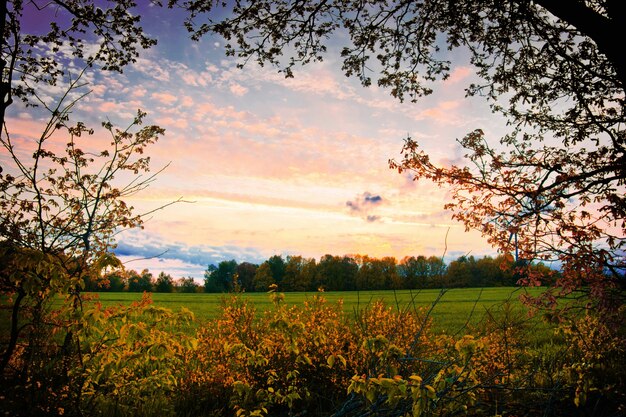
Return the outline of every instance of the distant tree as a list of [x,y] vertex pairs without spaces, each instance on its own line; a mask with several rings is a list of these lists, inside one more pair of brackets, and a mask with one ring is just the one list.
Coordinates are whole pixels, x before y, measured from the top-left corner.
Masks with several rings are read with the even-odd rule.
[[204,273],[204,291],[207,293],[212,293],[219,292],[216,282],[213,275],[217,269],[216,265],[210,264],[207,268]]
[[512,256],[501,255],[495,258],[486,256],[476,261],[476,267],[478,274],[482,277],[483,285],[486,286],[508,286],[515,285],[513,278],[515,268]]
[[428,288],[439,288],[444,286],[444,278],[447,270],[447,266],[441,257],[431,256],[428,259],[428,267],[429,273]]
[[[254,291],[268,291],[269,286],[276,283],[273,277],[270,265],[266,260],[257,268],[254,279]],[[279,290],[283,290],[279,288]]]
[[383,257],[380,261],[382,273],[384,278],[384,285],[385,289],[398,289],[402,288],[402,281],[398,272],[398,266],[396,258],[392,257]]
[[444,281],[447,288],[451,288],[477,286],[483,286],[481,285],[471,285],[477,280],[476,261],[473,256],[462,256],[452,261],[448,265]]
[[124,272],[120,270],[117,270],[106,273],[100,277],[85,276],[85,286],[84,290],[88,292],[119,292],[124,291],[126,284],[126,280]]
[[237,263],[234,259],[229,261],[221,261],[216,268],[212,264],[205,273],[205,292],[229,292],[233,290],[234,286],[234,282],[236,275]]
[[315,287],[331,291],[348,291],[356,289],[356,283],[358,268],[359,268],[354,258],[349,256],[335,256],[327,254],[322,256],[317,266],[317,272],[316,276],[317,280]]
[[285,275],[282,282],[282,291],[304,291],[312,289],[314,277],[313,272],[314,272],[315,260],[303,258],[302,256],[288,256],[285,268]]
[[109,273],[105,275],[105,279],[108,280],[108,286],[105,287],[104,291],[115,292],[123,292],[126,286],[126,281],[125,274],[120,271],[115,271]]
[[398,272],[396,259],[392,257],[386,257],[381,259],[373,258],[365,255],[360,258],[360,265],[356,277],[356,288],[360,290],[374,290],[397,289],[401,287],[402,282]]
[[430,275],[428,259],[422,255],[416,257],[412,256],[403,258],[398,267],[398,273],[403,283],[403,287],[408,289],[427,288],[429,285],[429,279]]
[[174,291],[174,281],[172,277],[164,272],[161,272],[157,278],[154,287],[155,292],[164,293],[170,293]]
[[95,292],[104,291],[107,284],[106,280],[97,278],[88,275],[83,278],[84,284],[84,291],[89,292]]
[[285,261],[281,255],[274,255],[266,261],[269,265],[274,283],[280,286],[285,275],[285,268],[286,266]]
[[300,282],[304,287],[304,291],[316,291],[319,289],[316,285],[318,281],[317,274],[317,261],[313,258],[303,259],[303,264],[300,272],[301,276]]
[[239,285],[242,291],[254,291],[254,278],[258,265],[253,264],[248,262],[243,262],[237,266],[236,271],[237,276]]
[[146,268],[139,274],[134,271],[129,272],[128,285],[128,292],[152,292],[154,287],[154,281],[153,276]]
[[177,288],[178,292],[183,293],[195,293],[197,292],[199,287],[196,283],[194,279],[192,277],[189,277],[185,278],[180,278],[177,283]]

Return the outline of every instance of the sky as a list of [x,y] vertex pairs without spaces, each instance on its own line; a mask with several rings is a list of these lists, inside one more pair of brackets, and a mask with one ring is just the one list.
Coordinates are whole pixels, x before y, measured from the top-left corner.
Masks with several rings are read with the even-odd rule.
[[[145,31],[158,40],[158,45],[146,51],[121,74],[97,71],[86,74],[91,93],[79,102],[73,116],[95,127],[105,119],[121,126],[129,124],[138,108],[148,113],[147,123],[161,125],[166,131],[165,136],[149,149],[153,171],[168,165],[148,189],[128,200],[138,213],[154,210],[182,197],[183,201],[151,214],[143,230],[129,230],[118,235],[117,254],[129,269],[168,273],[175,278],[191,276],[200,282],[208,265],[231,259],[259,263],[275,254],[320,258],[324,255],[367,254],[374,257],[445,256],[448,261],[464,254],[479,256],[495,254],[478,232],[468,232],[443,209],[450,192],[429,182],[414,182],[411,176],[389,169],[388,159],[400,159],[403,140],[408,135],[417,140],[433,161],[443,164],[462,163],[463,152],[454,140],[479,127],[495,141],[505,125],[504,121],[493,115],[485,101],[465,98],[464,88],[475,78],[464,51],[451,51],[452,70],[449,79],[435,83],[435,94],[414,103],[402,103],[377,86],[366,88],[342,74],[337,47],[331,43],[324,61],[295,69],[295,77],[287,80],[273,68],[250,64],[239,70],[235,59],[225,56],[223,39],[207,36],[199,42],[191,41],[182,25],[182,16],[169,10],[147,8],[141,12]],[[14,104],[9,110],[9,117],[17,135],[27,136],[36,129],[37,118],[29,111]]]

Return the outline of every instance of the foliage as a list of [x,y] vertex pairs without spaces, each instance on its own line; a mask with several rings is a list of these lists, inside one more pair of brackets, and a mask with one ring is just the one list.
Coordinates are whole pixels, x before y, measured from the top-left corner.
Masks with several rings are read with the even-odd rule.
[[348,256],[334,256],[326,253],[320,260],[317,267],[317,288],[322,288],[329,291],[342,290],[352,290],[356,289],[356,275],[358,270],[358,266],[356,260]]
[[[495,258],[487,256],[480,258],[461,256],[447,266],[441,258],[420,256],[405,257],[399,262],[393,257],[376,258],[365,255],[340,256],[324,255],[319,262],[299,256],[288,256],[284,266],[284,275],[279,287],[283,292],[316,291],[321,288],[333,291],[442,288],[514,286],[524,279],[527,273],[540,274],[558,279],[560,274],[541,263],[513,262],[512,256],[502,255]],[[268,261],[259,266],[246,262],[239,264],[234,260],[220,262],[219,267],[210,264],[205,272],[204,291],[209,293],[224,292],[257,292],[267,290],[275,281]],[[173,279],[162,271],[155,281],[148,269],[139,273],[132,271],[108,271],[103,277],[86,277],[85,288],[89,291],[121,291],[125,289],[124,283],[128,281],[128,291],[135,292],[151,291],[162,292],[172,292]],[[162,291],[157,288],[162,279]]]
[[[0,13],[2,33],[0,72],[2,78],[0,82],[0,127],[4,127],[6,110],[16,98],[32,106],[46,105],[42,102],[44,85],[56,86],[72,75],[72,66],[67,64],[72,61],[80,68],[98,64],[103,70],[121,71],[125,65],[136,60],[139,50],[153,46],[157,41],[146,36],[140,24],[141,15],[126,12],[136,4],[133,0],[115,0],[96,6],[93,1],[65,0],[40,3],[17,0],[2,2]],[[34,27],[29,22],[37,22],[36,29],[29,34],[25,28]]]
[[188,328],[192,315],[184,308],[179,314],[153,305],[148,295],[131,305],[106,307],[94,299],[79,316],[65,304],[56,317],[62,322],[77,320],[85,324],[74,333],[83,354],[80,362],[62,354],[62,345],[46,352],[46,372],[4,393],[11,398],[38,398],[22,410],[13,400],[3,403],[3,411],[45,414],[120,415],[195,415],[199,416],[238,415],[335,415],[339,416],[376,415],[498,415],[511,414],[560,416],[602,410],[603,415],[623,411],[623,339],[616,339],[610,326],[591,316],[582,316],[575,328],[567,324],[560,326],[557,338],[546,344],[536,344],[534,321],[507,303],[491,305],[482,323],[453,332],[433,333],[428,311],[411,303],[392,308],[375,300],[349,314],[340,301],[332,304],[320,295],[310,297],[300,306],[286,304],[282,293],[271,292],[271,306],[260,312],[242,295],[224,300],[219,317],[200,326],[195,336]]
[[315,259],[306,259],[301,256],[288,256],[285,266],[285,275],[282,281],[281,290],[284,291],[304,291],[311,290],[317,281],[316,272],[317,274],[317,265]]
[[154,289],[157,292],[164,292],[166,293],[174,291],[174,281],[172,277],[168,274],[161,272],[157,278],[155,282]]
[[139,274],[135,271],[130,271],[128,279],[128,292],[152,292],[154,288],[154,281],[153,276],[146,268]]
[[[144,296],[142,300],[127,306],[103,307],[98,303],[92,303],[80,313],[66,303],[48,317],[56,322],[74,328],[74,333],[70,336],[64,335],[64,326],[51,327],[49,337],[66,341],[60,346],[49,344],[44,356],[28,360],[33,365],[37,365],[41,368],[39,372],[29,374],[21,383],[5,389],[8,393],[21,402],[10,401],[4,405],[3,410],[16,416],[23,415],[173,415],[173,405],[166,399],[174,393],[188,353],[195,345],[194,338],[180,331],[182,326],[188,325],[194,314],[183,308],[180,313],[173,313],[169,310],[153,306],[149,297]],[[74,355],[68,355],[67,349],[76,350]],[[68,337],[75,341],[76,345],[68,344]],[[14,359],[19,362],[25,360],[22,355]]]
[[244,300],[237,298],[231,299],[224,307],[222,316],[207,328],[201,329],[198,336],[197,367],[182,387],[191,396],[198,392],[210,392],[218,398],[230,398],[231,405],[238,415],[294,413],[305,410],[317,413],[329,412],[340,404],[345,395],[345,388],[355,372],[365,372],[371,359],[368,347],[369,331],[407,346],[413,338],[420,319],[411,319],[412,314],[396,315],[379,302],[361,313],[361,326],[351,327],[343,312],[341,303],[329,305],[323,297],[315,296],[301,307],[285,305],[280,293],[271,293],[275,308],[264,313],[259,321],[255,320],[256,313],[254,307]]
[[[2,374],[13,354],[21,331],[38,332],[43,324],[43,314],[56,293],[78,295],[84,284],[84,277],[98,277],[105,267],[118,265],[116,259],[107,253],[117,228],[138,227],[142,221],[122,199],[145,188],[153,176],[125,185],[115,181],[115,177],[125,172],[145,172],[149,170],[149,159],[140,155],[145,148],[156,141],[163,130],[155,126],[148,126],[133,132],[134,127],[140,125],[145,114],[140,112],[130,126],[123,130],[117,129],[107,122],[104,127],[111,137],[111,148],[100,152],[91,152],[80,147],[80,140],[95,133],[81,123],[74,126],[68,125],[68,117],[74,102],[66,106],[61,99],[53,110],[41,136],[36,140],[30,159],[23,156],[24,149],[16,149],[8,129],[0,140],[7,156],[5,172],[0,173],[0,239],[7,250],[2,254],[7,260],[2,276],[2,292],[14,297],[11,333],[7,347],[3,350]],[[64,150],[55,151],[55,135],[67,133],[67,144]]]
[[[621,412],[626,411],[626,395],[623,390],[623,377],[626,371],[626,335],[624,326],[625,310],[623,306],[620,312],[621,323],[608,323],[605,318],[589,313],[572,322],[566,323],[559,327],[569,348],[568,355],[570,360],[563,366],[569,383],[575,386],[575,393],[574,400],[577,406],[583,406],[590,402],[594,407],[601,407],[604,403],[615,404],[621,404]],[[614,326],[618,326],[619,332],[614,331]]]
[[196,293],[198,290],[198,286],[195,282],[195,281],[192,277],[189,277],[185,278],[181,278],[177,283],[177,290],[178,292],[187,293]]
[[236,273],[237,275],[239,284],[243,291],[254,291],[254,279],[258,265],[253,264],[248,262],[243,262],[237,265]]
[[396,265],[396,259],[391,257],[385,257],[381,259],[371,258],[367,256],[363,256],[356,259],[356,261],[359,266],[356,276],[356,280],[355,284],[357,289],[373,289],[377,290],[384,289],[398,289],[404,286],[400,279]]
[[[197,415],[327,415],[345,416],[372,415],[484,415],[522,412],[526,415],[570,415],[576,408],[586,410],[579,399],[581,390],[575,372],[581,368],[575,361],[584,361],[590,369],[608,369],[609,362],[594,354],[586,354],[577,348],[568,348],[568,343],[538,347],[529,335],[534,331],[529,320],[505,303],[490,309],[482,326],[470,328],[467,334],[432,334],[426,310],[410,305],[400,309],[387,307],[382,302],[372,302],[352,318],[344,313],[341,304],[329,304],[322,295],[310,298],[301,306],[287,306],[281,293],[270,292],[274,307],[259,313],[247,299],[238,297],[226,299],[221,316],[198,331],[198,345],[180,386],[179,412]],[[604,389],[605,410],[613,412],[623,405],[619,381],[613,380]],[[615,365],[622,359],[622,345],[616,339],[608,345],[601,338],[593,339],[603,346],[612,347],[605,358],[620,352],[610,363]],[[599,381],[586,374],[588,391],[599,392]],[[554,345],[553,364],[547,367],[544,352]]]
[[196,344],[195,339],[177,330],[193,321],[193,314],[184,308],[178,313],[152,305],[150,298],[144,295],[142,300],[128,307],[102,308],[98,303],[84,312],[82,331],[77,334],[83,353],[82,366],[72,370],[72,378],[79,396],[80,408],[86,411],[95,408],[106,414],[114,412],[123,415],[159,415],[174,414],[170,402],[165,399],[175,394],[189,353]]
[[229,261],[223,261],[219,263],[217,267],[210,265],[205,274],[205,291],[210,292],[229,292],[233,290],[237,284],[236,275],[237,262],[234,259]]
[[[0,241],[2,261],[0,295],[11,311],[7,333],[2,334],[2,360],[0,374],[3,389],[15,389],[30,408],[13,410],[27,414],[64,413],[61,404],[75,410],[77,397],[70,388],[76,365],[85,359],[79,334],[90,325],[84,320],[81,293],[87,285],[98,288],[105,284],[123,284],[121,264],[111,253],[117,233],[126,228],[141,227],[142,219],[124,200],[149,186],[158,173],[150,173],[150,158],[143,154],[165,132],[160,126],[143,126],[146,114],[140,110],[126,128],[119,128],[107,120],[99,130],[71,118],[82,97],[89,93],[86,80],[94,67],[118,71],[137,56],[137,48],[151,46],[155,42],[144,36],[137,17],[125,11],[134,3],[127,1],[110,2],[106,8],[98,8],[91,2],[69,0],[40,4],[18,1],[3,2],[0,11],[2,37],[0,127],[1,159],[0,180]],[[42,131],[20,132],[4,114],[15,98],[19,98]],[[38,22],[36,33],[26,33],[24,22],[30,19]],[[61,92],[52,98],[51,92]]]
[[107,292],[120,292],[127,289],[127,277],[129,274],[124,270],[120,268],[109,271],[103,272],[103,275],[95,277],[90,276],[86,276],[84,280],[85,281],[84,288],[85,292],[98,292],[102,291]]

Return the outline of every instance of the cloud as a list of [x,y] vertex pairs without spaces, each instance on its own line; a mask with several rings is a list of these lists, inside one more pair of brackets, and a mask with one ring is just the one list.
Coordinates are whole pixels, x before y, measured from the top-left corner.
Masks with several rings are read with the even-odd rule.
[[363,194],[359,195],[353,200],[346,202],[346,205],[352,214],[363,217],[368,222],[375,222],[380,220],[380,216],[375,215],[371,213],[376,207],[384,203],[383,198],[379,195],[375,195],[369,192],[364,192]]
[[452,70],[449,77],[445,82],[448,84],[454,84],[459,82],[465,79],[472,74],[472,68],[467,66],[461,66]]
[[244,95],[248,92],[248,89],[241,85],[242,84],[235,83],[231,83],[229,87],[230,92],[234,95],[240,97]]
[[[150,269],[152,273],[157,273],[166,265],[183,265],[190,271],[204,270],[210,264],[217,264],[223,260],[234,259],[240,262],[246,261],[256,263],[260,263],[266,258],[258,249],[254,248],[231,245],[216,246],[206,245],[191,245],[180,242],[169,242],[162,236],[153,233],[149,235],[145,232],[133,231],[125,234],[113,251],[118,257],[128,263],[127,268],[138,269],[137,265],[142,265],[141,269],[146,268]],[[199,278],[198,274],[189,271],[188,275]]]
[[177,101],[177,97],[172,94],[167,93],[155,92],[151,94],[151,97],[155,100],[163,104],[167,105],[175,103]]
[[462,124],[463,118],[458,110],[463,101],[459,99],[457,100],[447,100],[439,102],[434,106],[426,109],[418,113],[413,117],[418,121],[427,120],[431,120],[447,124],[457,125]]
[[105,113],[109,113],[118,110],[120,106],[116,103],[112,102],[104,102],[98,108],[100,112]]

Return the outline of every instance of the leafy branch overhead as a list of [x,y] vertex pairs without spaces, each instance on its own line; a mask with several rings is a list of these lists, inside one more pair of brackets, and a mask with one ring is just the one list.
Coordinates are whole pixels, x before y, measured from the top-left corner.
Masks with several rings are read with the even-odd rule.
[[[141,16],[128,11],[137,4],[132,0],[117,0],[98,6],[93,1],[72,0],[55,0],[50,2],[36,1],[9,1],[0,3],[0,12],[2,36],[0,70],[2,75],[0,95],[0,126],[4,126],[5,112],[15,98],[34,106],[42,104],[37,99],[43,86],[56,86],[73,75],[70,62],[84,62],[79,67],[97,65],[103,70],[122,72],[125,66],[136,61],[140,51],[155,45],[156,41],[145,34],[140,23]],[[25,31],[25,15],[38,21],[38,30]]]

